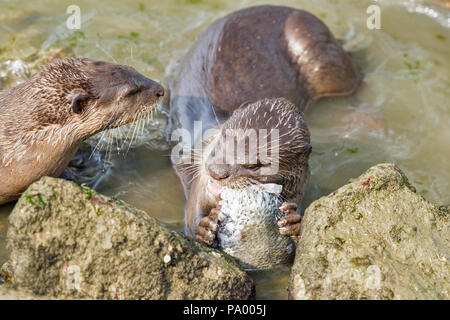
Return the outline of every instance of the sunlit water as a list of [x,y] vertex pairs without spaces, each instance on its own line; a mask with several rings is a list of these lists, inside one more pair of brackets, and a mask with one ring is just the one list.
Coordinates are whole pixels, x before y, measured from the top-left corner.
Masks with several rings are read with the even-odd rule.
[[[289,1],[207,1],[200,0],[144,1],[76,1],[82,11],[82,29],[76,33],[65,28],[66,8],[75,1],[12,1],[0,0],[0,87],[6,88],[26,79],[38,64],[36,55],[57,55],[60,49],[69,54],[131,65],[148,77],[165,83],[176,61],[183,55],[199,33],[214,20],[232,11],[248,6],[270,2],[305,9],[320,17],[351,53],[365,74],[364,82],[355,97],[321,101],[307,112],[306,117],[311,132],[313,149],[311,160],[312,176],[305,201],[305,205],[339,187],[374,164],[382,162],[395,162],[404,170],[419,192],[427,198],[440,204],[450,204],[450,104],[450,51],[449,10],[442,6],[425,4],[420,1],[377,1],[382,9],[382,30],[369,30],[366,26],[366,8],[375,2],[367,1],[319,0]],[[133,147],[124,155],[123,146],[120,152],[103,144],[100,150],[106,169],[99,180],[98,172],[91,172],[97,191],[116,196],[150,213],[176,230],[183,230],[184,195],[168,161],[168,149],[161,135],[166,121],[162,112],[158,112],[146,131],[141,133]],[[284,269],[276,272],[261,272],[253,274],[257,287],[257,297],[265,299],[287,298],[286,288],[289,271]],[[0,207],[0,264],[7,259],[5,240],[8,215],[13,205]]]

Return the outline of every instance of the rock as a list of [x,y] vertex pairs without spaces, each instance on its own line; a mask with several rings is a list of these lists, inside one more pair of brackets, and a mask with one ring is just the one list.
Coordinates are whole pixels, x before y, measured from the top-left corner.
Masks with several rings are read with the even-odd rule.
[[417,194],[399,168],[391,164],[381,164],[371,168],[358,178],[329,195],[313,202],[307,209],[303,218],[301,235],[296,252],[296,257],[289,281],[289,298],[294,299],[450,299],[450,293],[450,213],[447,208],[430,203]]
[[251,280],[234,259],[219,251],[210,248],[177,232],[171,231],[145,212],[138,210],[119,200],[115,200],[96,193],[92,190],[61,179],[44,177],[30,186],[19,200],[9,218],[10,225],[7,236],[7,246],[11,254],[9,259],[2,269],[2,274],[15,287],[28,290],[36,294],[62,298],[115,299],[247,299],[253,296],[254,288]]
[[19,290],[15,289],[10,286],[6,285],[0,285],[0,300],[51,300],[51,297],[43,296],[39,296],[26,291]]
[[37,295],[30,291],[25,289],[19,288],[13,285],[11,275],[12,277],[12,271],[11,266],[6,262],[0,270],[0,300],[54,300],[54,297],[41,295]]

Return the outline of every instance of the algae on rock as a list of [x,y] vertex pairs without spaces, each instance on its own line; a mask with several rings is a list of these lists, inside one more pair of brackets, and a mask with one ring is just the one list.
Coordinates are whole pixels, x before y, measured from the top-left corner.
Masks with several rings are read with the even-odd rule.
[[44,177],[30,186],[19,200],[9,218],[10,224],[7,237],[7,245],[11,253],[10,258],[3,268],[3,274],[7,273],[12,280],[12,285],[20,289],[30,290],[36,294],[64,298],[117,299],[246,299],[252,297],[254,290],[253,283],[246,273],[240,269],[236,261],[222,252],[210,248],[179,233],[169,230],[148,214],[134,208],[123,202],[96,193],[92,190],[61,179]]
[[289,294],[291,299],[450,299],[450,214],[447,208],[430,203],[417,193],[397,166],[390,164],[380,164],[369,169],[358,178],[329,195],[316,200],[307,208],[302,223],[302,229],[289,284]]

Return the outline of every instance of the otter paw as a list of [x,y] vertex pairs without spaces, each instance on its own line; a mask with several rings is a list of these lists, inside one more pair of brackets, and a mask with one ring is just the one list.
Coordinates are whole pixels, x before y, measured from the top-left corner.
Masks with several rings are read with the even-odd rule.
[[216,208],[211,210],[209,215],[202,218],[196,231],[196,239],[210,246],[216,246],[217,244],[216,237],[219,226],[219,218],[220,210]]
[[290,236],[297,240],[299,236],[300,232],[300,228],[301,216],[297,212],[298,207],[296,203],[285,202],[279,209],[286,214],[286,215],[279,219],[278,224],[280,234]]

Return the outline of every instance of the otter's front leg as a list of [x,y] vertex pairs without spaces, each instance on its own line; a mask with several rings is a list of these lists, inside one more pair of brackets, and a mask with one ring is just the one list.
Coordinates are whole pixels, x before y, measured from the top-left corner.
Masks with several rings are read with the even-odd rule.
[[210,246],[217,247],[218,243],[217,242],[217,232],[219,227],[220,215],[220,206],[216,207],[218,208],[213,208],[208,215],[202,218],[201,219],[197,228],[195,234],[196,239]]
[[298,206],[294,203],[288,202],[284,202],[279,209],[286,214],[286,215],[279,219],[278,224],[280,234],[290,236],[297,240],[300,234],[301,217],[299,213],[297,213]]

